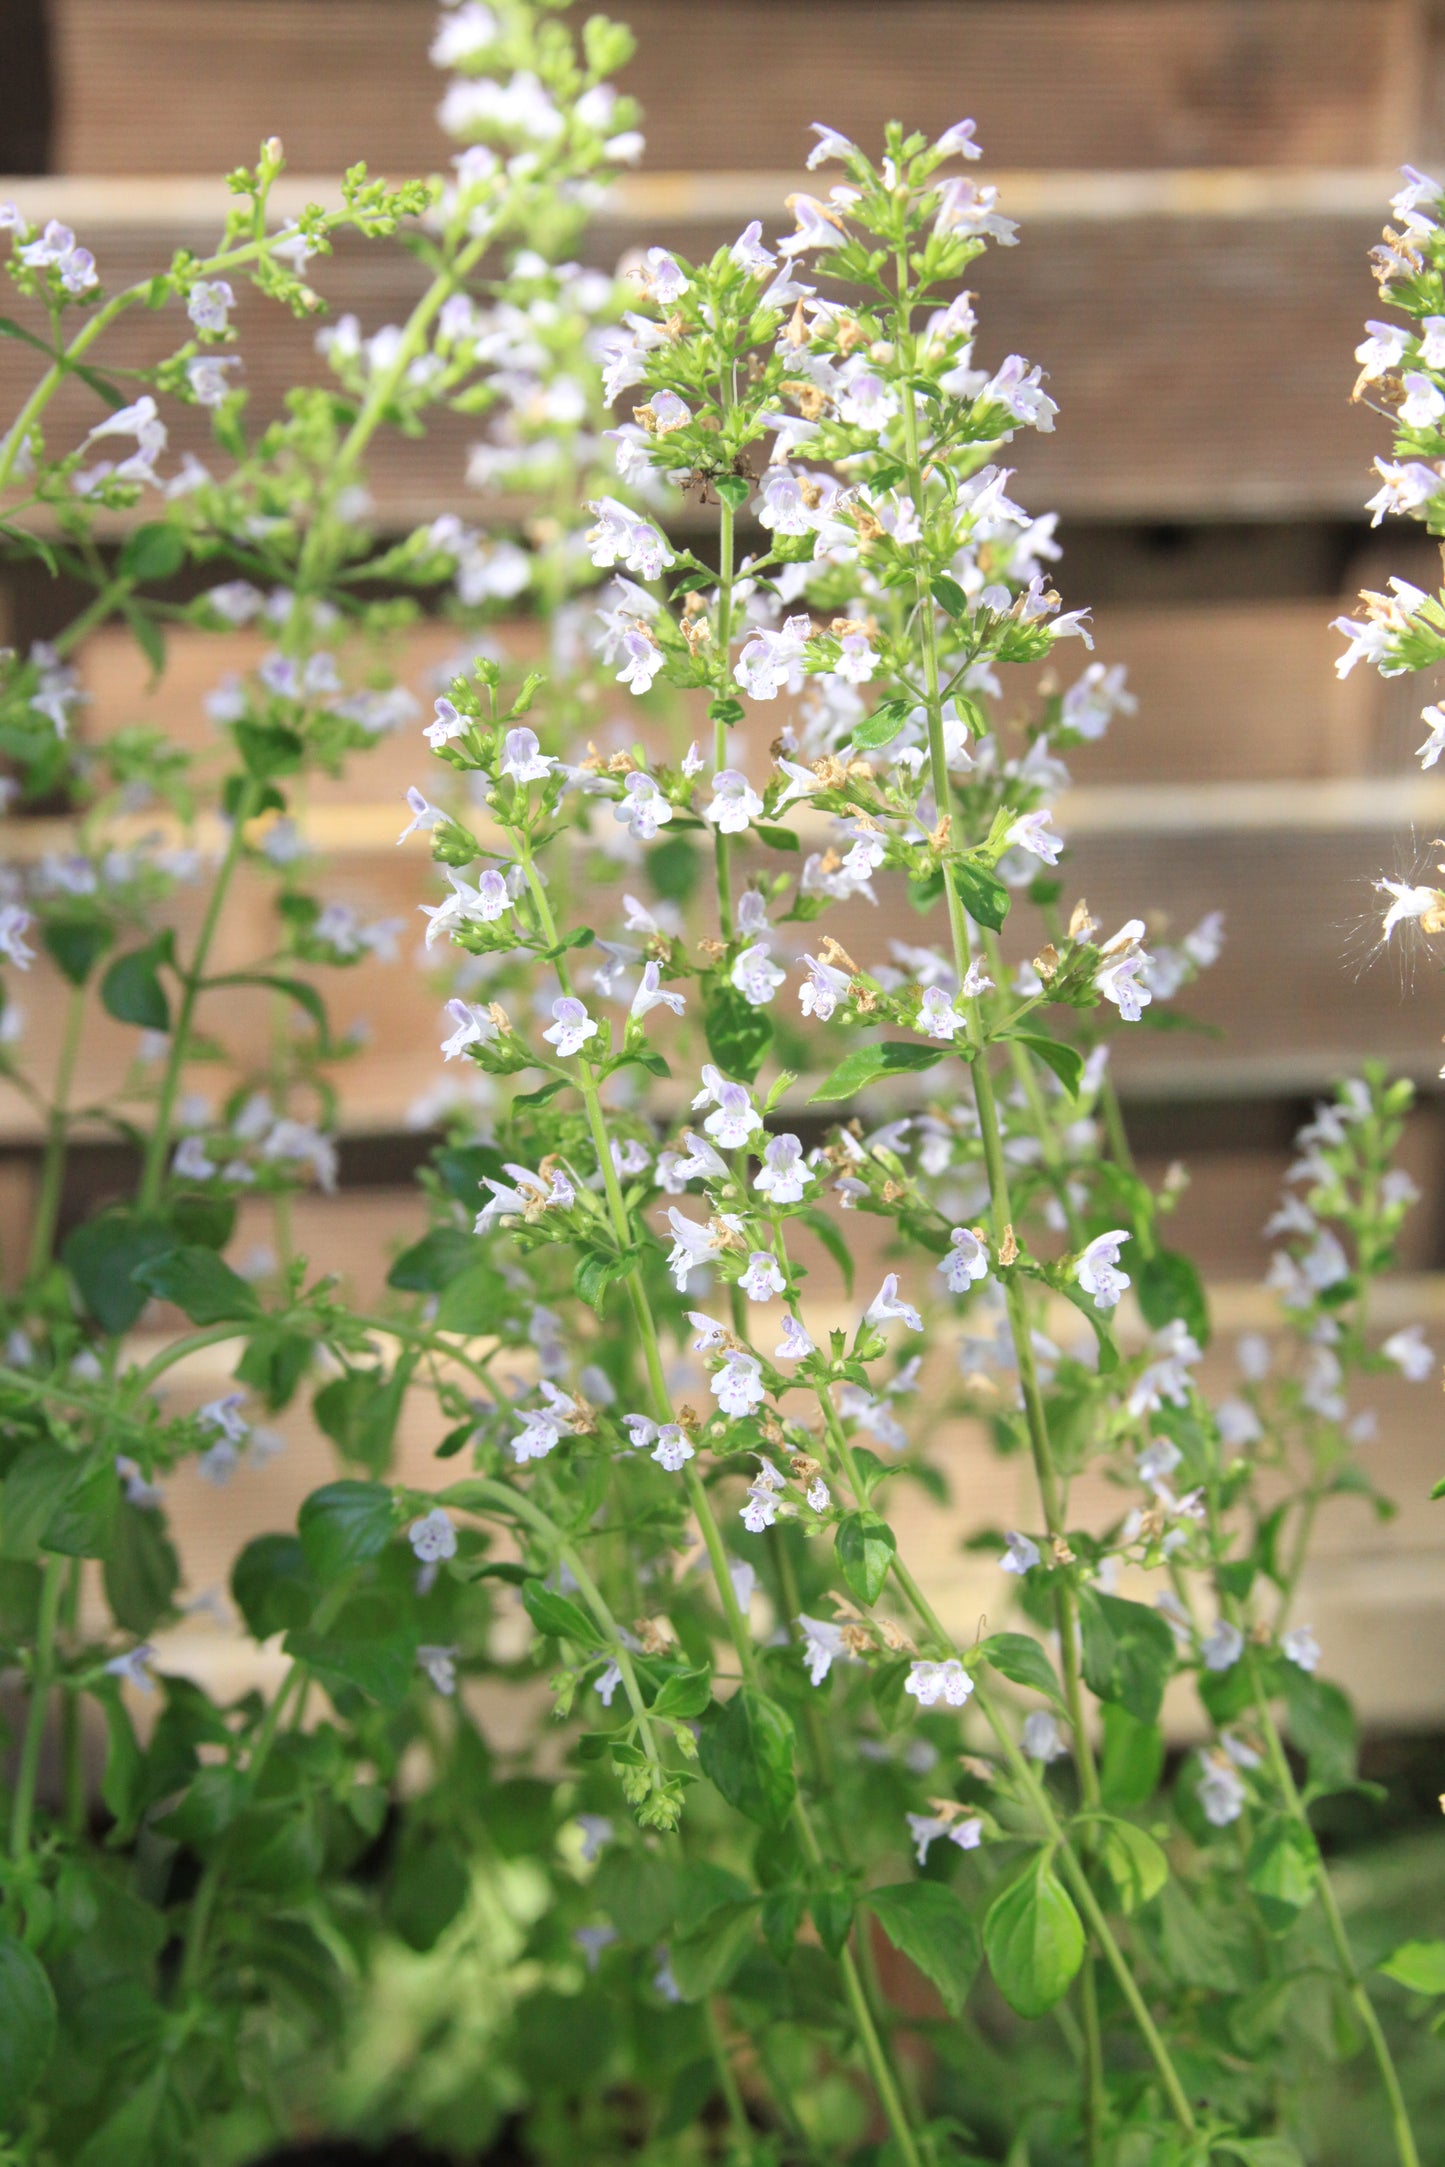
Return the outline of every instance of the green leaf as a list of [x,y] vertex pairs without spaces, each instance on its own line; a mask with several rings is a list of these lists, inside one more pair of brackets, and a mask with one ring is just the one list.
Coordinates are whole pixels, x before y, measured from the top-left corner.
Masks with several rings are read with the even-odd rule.
[[710,703],[707,712],[709,720],[731,726],[738,724],[746,719],[746,711],[741,701],[731,697],[716,699]]
[[7,316],[0,316],[0,335],[25,343],[46,356],[48,360],[54,361],[57,357],[51,347],[34,333]]
[[433,1831],[418,1835],[403,1847],[384,1902],[387,1920],[408,1946],[419,1953],[430,1950],[461,1911],[471,1891],[471,1877],[467,1861],[451,1840]]
[[579,1256],[574,1271],[573,1290],[598,1316],[602,1315],[608,1288],[627,1273],[631,1260],[612,1251],[590,1250]]
[[965,614],[967,607],[966,595],[956,581],[946,574],[934,575],[930,584],[933,597],[949,617],[955,620]]
[[458,1227],[440,1226],[430,1230],[422,1239],[404,1251],[396,1258],[387,1275],[387,1285],[396,1290],[429,1294],[438,1293],[477,1259],[479,1246],[475,1236]]
[[1130,1914],[1152,1900],[1161,1891],[1169,1877],[1168,1859],[1156,1839],[1132,1823],[1110,1817],[1094,1824],[1098,1832],[1097,1856],[1115,1890],[1119,1909]]
[[881,1077],[927,1070],[944,1058],[943,1048],[902,1041],[874,1041],[849,1053],[811,1095],[808,1103],[849,1098]]
[[1326,1789],[1344,1786],[1355,1779],[1358,1769],[1358,1740],[1354,1715],[1348,1698],[1338,1686],[1309,1674],[1290,1664],[1284,1668],[1284,1693],[1288,1731],[1291,1741],[1307,1759],[1310,1785]]
[[1142,1723],[1119,1703],[1105,1703],[1102,1710],[1104,1739],[1100,1768],[1101,1793],[1105,1804],[1115,1809],[1140,1807],[1153,1796],[1163,1770],[1165,1747],[1162,1729],[1155,1723]]
[[120,1482],[112,1459],[108,1456],[81,1463],[75,1480],[69,1486],[44,1531],[42,1547],[70,1556],[104,1558],[111,1547],[121,1499]]
[[178,526],[166,523],[155,522],[141,525],[129,535],[119,555],[117,569],[119,576],[141,583],[165,581],[173,577],[185,563],[186,551],[184,536]]
[[838,1523],[835,1536],[835,1553],[845,1582],[853,1596],[866,1607],[871,1607],[881,1593],[897,1548],[893,1532],[877,1514],[867,1511],[852,1511]]
[[883,1886],[868,1892],[860,1901],[875,1915],[892,1945],[911,1961],[937,1988],[950,2014],[958,2017],[982,1958],[978,1933],[968,1907],[954,1890],[942,1882],[920,1881]]
[[1051,1661],[1041,1644],[1027,1633],[1005,1632],[991,1636],[974,1651],[975,1657],[989,1664],[1010,1682],[1042,1694],[1057,1707],[1063,1708],[1060,1685]]
[[234,724],[232,733],[249,774],[254,780],[265,781],[297,772],[304,763],[305,753],[304,741],[296,731],[279,724],[265,724],[244,720]]
[[746,479],[740,476],[729,474],[713,477],[713,485],[716,495],[734,512],[740,511],[746,506],[750,493],[750,485]]
[[79,1478],[83,1464],[79,1457],[45,1441],[28,1446],[9,1467],[0,1491],[0,1556],[8,1560],[34,1559],[52,1519]]
[[854,1259],[849,1245],[832,1216],[816,1207],[811,1206],[801,1209],[797,1215],[817,1237],[838,1269],[843,1280],[845,1292],[851,1298],[854,1284]]
[[169,2088],[170,2063],[167,2057],[144,2077],[74,2156],[73,2167],[137,2167],[137,2163],[157,2158],[154,2142],[157,2125]]
[[582,1649],[593,1649],[599,1645],[599,1634],[583,1610],[567,1598],[550,1590],[537,1578],[525,1580],[522,1586],[522,1599],[529,1616],[539,1632],[545,1636],[569,1641]]
[[262,1308],[254,1289],[209,1248],[183,1246],[143,1260],[132,1273],[135,1283],[149,1292],[176,1304],[193,1323],[204,1326],[260,1316]]
[[686,2001],[699,2001],[727,1986],[753,1938],[757,1902],[751,1898],[722,1905],[713,1910],[697,1929],[672,1941],[669,1952],[674,1978]]
[[306,1628],[291,1629],[282,1645],[287,1653],[313,1670],[334,1696],[334,1686],[353,1687],[388,1709],[400,1708],[415,1681],[417,1634],[388,1599],[366,1595],[349,1602],[330,1628],[322,1634]]
[[1165,1686],[1175,1666],[1176,1650],[1172,1633],[1161,1615],[1145,1605],[1085,1589],[1078,1592],[1083,1635],[1083,1661],[1086,1683],[1101,1700],[1121,1703],[1141,1724],[1152,1724],[1160,1713]]
[[174,1231],[163,1219],[116,1206],[76,1228],[66,1239],[60,1253],[87,1311],[113,1336],[128,1330],[136,1321],[149,1298],[149,1290],[134,1278],[138,1266],[177,1246]]
[[164,636],[157,620],[152,613],[142,608],[132,599],[121,602],[121,614],[151,668],[153,679],[157,679],[163,674],[166,658]]
[[1227,2156],[1245,2163],[1245,2167],[1305,2167],[1302,2155],[1289,2140],[1274,2136],[1246,2139],[1216,2139],[1213,2146],[1213,2158]]
[[45,920],[41,935],[45,949],[69,983],[78,986],[85,984],[101,957],[110,946],[113,936],[111,927],[92,918],[79,916],[71,918],[57,916]]
[[294,1535],[268,1532],[247,1543],[235,1561],[230,1578],[231,1594],[252,1636],[259,1642],[305,1624],[311,1615],[318,1591],[300,1540]]
[[1280,1817],[1264,1825],[1251,1845],[1247,1861],[1246,1882],[1256,1897],[1265,1923],[1276,1932],[1285,1931],[1314,1896],[1319,1867],[1318,1853],[1312,1835],[1299,1821]]
[[1070,1096],[1077,1096],[1084,1071],[1084,1058],[1075,1047],[1041,1036],[1019,1032],[1011,1035],[1037,1059],[1050,1069]]
[[897,697],[883,700],[852,732],[852,744],[860,750],[878,749],[892,741],[906,725],[916,703],[906,698]]
[[975,922],[991,930],[1000,931],[1008,914],[1011,900],[1007,886],[996,873],[973,860],[958,859],[950,861],[949,872],[956,892],[966,911]]
[[6,2118],[36,2086],[52,2051],[57,2033],[58,2011],[49,1978],[34,1953],[13,1935],[0,1929],[0,2097]]
[[649,878],[657,894],[664,899],[682,903],[687,901],[697,886],[702,860],[697,849],[687,834],[679,834],[658,842],[648,850],[645,861]]
[[505,1282],[491,1263],[479,1260],[453,1278],[441,1293],[435,1320],[437,1329],[471,1337],[496,1328],[506,1313],[511,1298]]
[[1152,1254],[1137,1261],[1135,1271],[1135,1290],[1140,1310],[1151,1329],[1158,1331],[1176,1319],[1181,1319],[1200,1346],[1207,1347],[1212,1332],[1203,1285],[1194,1264],[1180,1253],[1158,1248]]
[[172,937],[168,932],[157,939],[116,959],[105,972],[100,989],[102,1003],[108,1013],[123,1023],[167,1033],[171,1027],[170,1001],[159,977],[159,964],[170,959]]
[[729,982],[713,977],[704,988],[704,1026],[709,1052],[726,1077],[750,1083],[755,1079],[774,1040],[774,1026],[765,1009],[753,1007]]
[[771,849],[797,853],[800,848],[799,838],[795,831],[785,826],[754,822],[752,832]]
[[706,1668],[676,1670],[663,1681],[654,1702],[652,1712],[657,1716],[677,1720],[695,1719],[703,1715],[712,1698],[712,1673]]
[[334,1583],[360,1564],[379,1556],[391,1538],[394,1524],[393,1493],[380,1484],[343,1479],[320,1488],[307,1496],[298,1513],[300,1542],[308,1567],[323,1587]]
[[102,1567],[106,1596],[118,1624],[141,1640],[147,1638],[158,1624],[172,1612],[180,1578],[179,1562],[159,1511],[142,1508],[122,1499],[118,1505],[110,1546]]
[[796,1792],[793,1729],[785,1711],[754,1687],[742,1686],[700,1733],[699,1756],[703,1770],[730,1805],[767,1829],[781,1830],[790,1815]]
[[1052,1870],[1049,1852],[1042,1853],[994,1899],[985,1918],[983,1936],[990,1969],[1002,1995],[1020,2016],[1040,2017],[1058,2003],[1081,1966],[1084,1950],[1084,1930],[1073,1901]]
[[1377,1967],[1385,1975],[1415,1993],[1428,1996],[1445,1995],[1445,1941],[1414,1941],[1401,1945]]

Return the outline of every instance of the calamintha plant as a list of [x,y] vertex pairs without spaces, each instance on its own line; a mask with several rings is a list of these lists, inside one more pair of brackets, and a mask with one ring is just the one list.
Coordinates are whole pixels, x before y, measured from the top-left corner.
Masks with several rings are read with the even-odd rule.
[[[4,742],[31,791],[76,793],[83,843],[72,878],[17,886],[2,932],[22,968],[38,938],[74,988],[68,1079],[90,1001],[166,1037],[160,1074],[110,1110],[141,1155],[137,1193],[51,1249],[72,1119],[66,1081],[50,1095],[41,1216],[1,1378],[4,1635],[25,1680],[0,1952],[11,2158],[29,2163],[252,2157],[316,2088],[303,2059],[328,2037],[351,2049],[337,2095],[474,2151],[506,2118],[541,2161],[1084,2161],[1095,2167],[1275,2166],[1321,2156],[1312,2075],[1321,2061],[1368,2054],[1398,2161],[1418,2167],[1404,2092],[1309,1819],[1317,1802],[1356,1784],[1354,1721],[1295,1605],[1318,1510],[1362,1492],[1360,1380],[1432,1366],[1417,1329],[1378,1342],[1368,1308],[1411,1195],[1392,1162],[1410,1092],[1372,1069],[1316,1110],[1275,1225],[1279,1329],[1219,1369],[1200,1277],[1167,1238],[1178,1185],[1139,1176],[1109,1070],[1111,1034],[1143,1028],[1219,951],[1217,917],[1168,948],[1069,895],[1050,807],[1072,756],[1131,706],[1120,671],[1057,665],[1090,631],[1049,586],[1054,524],[1019,507],[1000,453],[1057,415],[1038,367],[977,363],[969,267],[1016,229],[975,179],[972,123],[866,150],[821,127],[809,163],[842,171],[772,242],[756,223],[703,263],[651,246],[614,287],[563,262],[602,171],[640,146],[609,82],[626,34],[515,1],[444,16],[445,118],[477,139],[447,184],[394,192],[353,174],[343,208],[268,230],[269,150],[214,261],[178,264],[130,301],[186,300],[199,336],[110,419],[137,452],[98,476],[42,440],[47,404],[119,309],[72,237],[14,220],[16,278],[50,313],[52,362],[6,441],[7,537],[96,589],[69,642],[10,664]],[[341,639],[395,633],[419,590],[475,626],[527,592],[550,627],[544,672],[477,634],[425,727],[439,779],[408,802],[446,876],[425,944],[451,965],[444,1055],[472,1073],[425,1179],[435,1223],[392,1267],[393,1307],[363,1315],[294,1253],[283,1202],[298,1163],[328,1175],[331,1037],[309,974],[377,941],[314,888],[301,778],[345,758],[399,704],[384,677],[347,684]],[[158,1720],[138,1731],[123,1689],[179,1589],[154,1485],[185,1455],[237,1455],[246,1419],[233,1395],[177,1418],[152,1387],[207,1345],[274,1411],[304,1390],[349,1470],[236,1560],[231,1594],[255,1640],[282,1639],[281,1683],[230,1705],[163,1675]],[[113,824],[143,786],[189,823],[197,781],[162,744],[75,743],[69,655],[92,623],[119,612],[150,651],[173,615],[202,625],[267,611],[278,648],[221,698],[220,862],[189,938],[160,914],[175,863],[135,839],[124,880],[110,870]],[[372,228],[412,248],[426,279],[405,326],[324,333],[334,377],[251,442],[220,354],[238,269],[308,313],[297,253]],[[443,406],[491,416],[472,478],[527,503],[503,538],[439,520],[397,544],[372,540],[358,493],[371,436]],[[909,1564],[910,1492],[946,1504],[964,1438],[1031,1465],[1036,1503],[1014,1530],[973,1529],[1018,1617],[958,1632],[944,1590]],[[180,1117],[211,994],[242,979],[308,1021],[234,1076],[222,1117]],[[226,479],[195,473],[107,559],[97,519],[157,486],[160,394],[215,404]],[[277,881],[278,950],[239,974],[209,963],[228,882],[245,869]],[[223,1259],[239,1196],[261,1186],[280,1198],[275,1271],[248,1281]],[[401,1405],[424,1395],[439,1418],[435,1487],[388,1480]],[[358,2069],[389,1979],[418,2020],[412,2064]],[[98,1702],[109,1734],[98,1832],[88,1824],[76,1709]],[[39,1807],[40,1750],[55,1707],[66,1755],[58,1812]],[[227,572],[194,603],[149,595],[189,560]],[[548,1702],[521,1749],[499,1743],[519,1692],[537,1709],[540,1659]],[[99,1559],[112,1628],[84,1624],[85,1559]],[[194,1329],[134,1340],[151,1296]],[[1169,1761],[1164,1696],[1200,1745]]]

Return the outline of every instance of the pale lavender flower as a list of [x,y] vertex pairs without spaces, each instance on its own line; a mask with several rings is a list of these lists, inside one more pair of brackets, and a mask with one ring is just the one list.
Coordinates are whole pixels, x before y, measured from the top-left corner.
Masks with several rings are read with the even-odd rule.
[[1018,1531],[1009,1531],[1006,1536],[1006,1549],[999,1562],[1002,1570],[1021,1577],[1040,1564],[1041,1555],[1038,1545],[1029,1538]]
[[1131,1283],[1130,1277],[1117,1269],[1122,1244],[1132,1238],[1127,1230],[1112,1230],[1101,1234],[1089,1242],[1075,1265],[1075,1278],[1087,1294],[1091,1294],[1097,1308],[1104,1310],[1114,1307]]
[[885,1276],[881,1287],[865,1314],[868,1322],[880,1325],[892,1320],[902,1320],[909,1329],[922,1332],[923,1326],[921,1315],[916,1307],[899,1297],[899,1281],[897,1273],[890,1273]]
[[941,1663],[927,1660],[915,1661],[911,1666],[904,1685],[905,1692],[915,1698],[921,1706],[930,1707],[941,1701],[952,1707],[962,1707],[973,1691],[973,1682],[957,1658],[949,1658]]
[[456,1531],[446,1510],[438,1505],[413,1522],[408,1529],[408,1539],[415,1556],[424,1564],[433,1564],[456,1555],[458,1545]]
[[775,1295],[784,1293],[786,1283],[776,1258],[768,1251],[756,1250],[751,1253],[747,1269],[740,1279],[739,1284],[750,1300],[756,1303],[766,1303]]
[[587,1041],[598,1033],[598,1025],[589,1016],[584,1004],[573,996],[563,995],[554,1000],[551,1011],[554,1021],[542,1034],[543,1038],[554,1045],[562,1058],[571,1058],[580,1054]]

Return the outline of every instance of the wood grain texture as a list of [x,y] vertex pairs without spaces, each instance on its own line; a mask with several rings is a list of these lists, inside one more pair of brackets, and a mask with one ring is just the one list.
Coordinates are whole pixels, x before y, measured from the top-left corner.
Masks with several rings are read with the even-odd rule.
[[[653,165],[757,168],[801,161],[809,120],[823,119],[871,147],[890,117],[935,133],[970,112],[991,155],[1021,166],[1356,164],[1397,159],[1411,151],[1424,84],[1418,0],[1411,0],[1118,0],[788,0],[633,0],[614,11],[638,32],[639,50],[622,81],[642,102]],[[431,170],[447,151],[433,115],[442,82],[426,58],[436,10],[421,0],[51,0],[58,100],[54,163],[63,170],[108,173],[206,170],[252,159],[263,136],[281,134],[295,166],[326,171],[365,157],[376,171]]]
[[[975,271],[983,325],[978,356],[993,365],[1014,350],[1042,363],[1062,411],[1053,436],[1021,435],[1000,457],[1019,472],[1017,491],[1028,505],[1096,517],[1182,520],[1359,514],[1382,433],[1376,416],[1350,404],[1350,355],[1375,298],[1364,256],[1380,228],[1371,185],[1333,208],[1329,189],[1268,209],[1268,192],[1251,191],[1246,209],[1194,210],[1169,191],[1154,192],[1127,217],[1070,206],[1067,190],[1046,194],[1018,249],[994,251]],[[423,443],[382,435],[375,445],[373,484],[383,522],[404,525],[448,507],[495,519],[499,509],[463,486],[467,447],[480,432],[468,417],[440,414]],[[322,379],[312,325],[299,325],[247,288],[235,317],[255,423],[275,416],[291,383]],[[401,319],[418,296],[420,271],[400,250],[346,243],[314,273],[335,314],[353,310],[368,332]],[[587,260],[609,267],[644,237],[699,256],[735,234],[740,218],[721,223],[704,205],[697,211],[611,214],[587,236]],[[79,225],[111,290],[142,278],[181,244],[205,246],[206,230],[161,219],[151,224]],[[153,363],[184,335],[177,308],[161,319],[138,311],[121,320],[91,358],[118,368]],[[76,384],[51,405],[51,442],[74,444],[101,415],[95,394]],[[9,411],[34,380],[27,348],[7,340],[0,355],[0,410]],[[172,409],[173,447],[207,452],[210,431],[200,409]]]

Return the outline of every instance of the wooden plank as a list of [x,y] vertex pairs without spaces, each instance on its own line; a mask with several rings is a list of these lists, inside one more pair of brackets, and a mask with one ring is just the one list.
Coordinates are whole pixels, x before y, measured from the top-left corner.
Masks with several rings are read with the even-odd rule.
[[[1244,825],[1230,814],[1215,827],[1146,828],[1130,812],[1128,792],[1112,792],[1111,824],[1075,823],[1068,894],[1084,894],[1105,926],[1145,915],[1155,938],[1178,937],[1212,908],[1226,911],[1227,939],[1222,960],[1188,992],[1188,1012],[1227,1034],[1221,1041],[1139,1027],[1121,1034],[1116,1059],[1127,1088],[1165,1097],[1315,1089],[1369,1052],[1422,1081],[1433,1081],[1440,1065],[1438,1008],[1399,973],[1401,954],[1374,956],[1380,908],[1370,882],[1397,862],[1397,822],[1290,828]],[[403,1128],[419,1100],[459,1073],[440,1064],[440,997],[407,933],[397,964],[366,963],[325,976],[336,1031],[363,1024],[375,1033],[365,1052],[343,1071],[347,1124],[358,1134]],[[394,848],[389,814],[386,841],[335,860],[319,884],[324,895],[420,931],[419,905],[440,893],[440,880],[421,847]],[[829,916],[828,927],[860,961],[886,960],[888,936],[916,943],[926,930],[891,882],[882,879],[877,911],[861,901]],[[253,880],[239,885],[226,914],[218,969],[242,967],[267,950],[271,938],[268,894]],[[18,990],[40,1076],[53,1067],[62,1005],[53,976],[39,966]],[[100,1015],[87,1054],[87,1089],[98,1098],[113,1087],[135,1050],[135,1033]],[[240,1045],[264,1043],[264,998],[228,995],[226,1023]],[[32,1138],[35,1116],[12,1089],[0,1089],[0,1138]],[[781,928],[777,948],[787,963],[809,943],[806,929]],[[197,1071],[196,1086],[216,1098],[232,1079],[208,1067]],[[620,884],[613,899],[599,892],[596,915],[602,925],[620,915]],[[1027,933],[1007,945],[1014,961],[1031,952]],[[1333,801],[1364,785],[1322,785]],[[183,926],[195,913],[189,897],[178,908]]]
[[[1412,148],[1422,78],[1419,15],[1413,0],[1190,0],[898,0],[793,0],[785,15],[764,0],[636,0],[618,11],[638,32],[638,53],[622,81],[641,101],[654,164],[753,167],[800,161],[809,119],[822,118],[871,146],[890,117],[935,133],[970,111],[990,152],[1015,164],[1105,166],[1348,164],[1397,159]],[[251,159],[261,138],[279,132],[295,162],[322,171],[365,157],[376,171],[429,170],[446,154],[433,112],[444,82],[425,57],[436,15],[428,0],[248,0],[244,10],[211,0],[52,0],[58,106],[54,162],[64,170],[109,173],[198,170]]]
[[[1062,411],[1056,434],[1011,445],[1024,501],[1097,517],[1161,519],[1340,514],[1357,517],[1381,431],[1376,417],[1350,404],[1350,355],[1375,296],[1365,263],[1391,183],[1368,176],[1295,176],[1288,190],[1263,176],[1097,176],[1094,189],[1035,176],[1032,222],[1019,249],[996,251],[978,270],[986,360],[1017,350],[1043,362]],[[644,239],[702,255],[730,237],[753,210],[776,222],[780,196],[738,175],[727,205],[712,186],[634,185],[590,232],[583,254],[604,267]],[[421,444],[386,435],[376,443],[372,478],[383,521],[402,525],[448,508],[497,517],[461,480],[475,422],[443,413]],[[324,375],[312,349],[313,327],[296,324],[247,288],[236,317],[255,423],[276,415],[287,386]],[[396,249],[345,243],[315,273],[335,311],[354,310],[368,331],[403,317],[419,293],[420,269]],[[134,224],[119,200],[108,219],[81,216],[93,185],[65,204],[111,288],[137,281],[180,244],[206,246],[204,226],[158,214]],[[95,357],[116,367],[146,366],[175,343],[180,317],[135,312],[120,323]],[[51,406],[53,442],[74,443],[98,416],[94,394],[74,385]],[[0,411],[18,403],[34,378],[26,349],[10,340],[0,355]],[[172,410],[173,447],[208,454],[209,432],[198,409]],[[22,205],[44,209],[43,190],[18,190]]]
[[[1323,599],[1275,603],[1179,604],[1166,608],[1097,610],[1098,659],[1126,663],[1139,712],[1117,720],[1105,739],[1074,757],[1074,774],[1087,787],[1147,777],[1155,784],[1207,781],[1255,782],[1359,773],[1370,759],[1382,686],[1374,673],[1358,672],[1342,684],[1332,667],[1340,639],[1328,627],[1334,604]],[[269,646],[258,634],[171,633],[165,676],[153,685],[149,665],[127,632],[109,628],[86,642],[79,663],[89,701],[80,722],[88,737],[144,722],[160,727],[171,742],[199,752],[216,739],[203,702],[226,676],[255,669]],[[434,772],[421,744],[419,720],[355,757],[344,779],[320,778],[309,795],[312,806],[400,800],[408,784]],[[428,716],[439,679],[465,666],[469,648],[458,628],[439,622],[421,626],[382,652]],[[681,727],[656,714],[627,717],[628,733],[661,750]],[[508,651],[534,660],[541,637],[536,625],[503,628]],[[341,650],[343,676],[359,683],[370,653]]]

